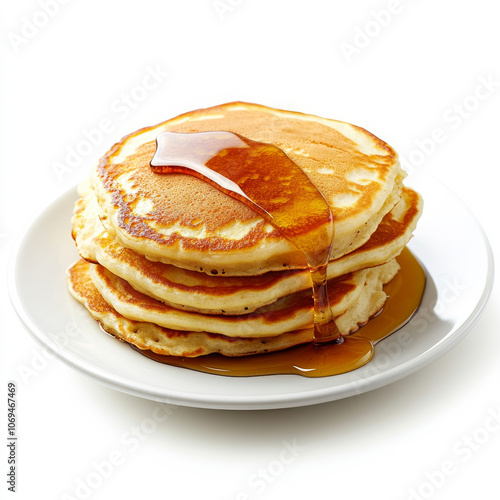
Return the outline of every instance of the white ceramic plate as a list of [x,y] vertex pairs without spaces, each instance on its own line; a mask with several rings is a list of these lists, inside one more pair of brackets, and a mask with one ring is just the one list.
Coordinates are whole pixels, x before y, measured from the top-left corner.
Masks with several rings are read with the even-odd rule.
[[420,309],[407,325],[377,346],[373,360],[358,370],[337,376],[312,379],[291,375],[235,378],[206,374],[157,363],[135,352],[127,345],[103,333],[84,308],[67,293],[64,272],[78,257],[71,235],[70,219],[74,202],[77,198],[76,189],[72,189],[50,205],[34,220],[17,246],[10,269],[9,284],[12,302],[22,322],[35,339],[44,347],[71,366],[111,387],[137,396],[174,404],[208,408],[231,409],[265,409],[301,406],[336,400],[375,389],[395,381],[425,366],[448,351],[462,339],[476,321],[486,302],[492,285],[493,265],[491,250],[482,229],[466,207],[446,188],[430,176],[419,174],[408,179],[407,183],[421,192],[425,202],[424,212],[410,247],[426,268],[428,281]]

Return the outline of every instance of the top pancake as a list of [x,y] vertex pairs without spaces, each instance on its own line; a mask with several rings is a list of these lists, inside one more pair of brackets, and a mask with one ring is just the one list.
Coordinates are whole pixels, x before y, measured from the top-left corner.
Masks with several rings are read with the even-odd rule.
[[390,146],[361,128],[341,122],[247,103],[230,103],[211,108],[190,112],[153,127],[142,129],[126,137],[108,152],[94,170],[91,180],[99,202],[100,217],[107,230],[120,244],[154,260],[174,264],[179,267],[221,275],[254,275],[273,270],[306,268],[304,255],[258,215],[242,203],[229,197],[202,180],[185,174],[158,175],[151,171],[150,162],[156,149],[156,137],[164,131],[195,132],[224,130],[240,134],[250,139],[278,146],[303,170],[322,193],[332,209],[335,223],[335,235],[331,258],[336,258],[359,247],[366,242],[381,220],[399,199],[403,174],[395,153]]

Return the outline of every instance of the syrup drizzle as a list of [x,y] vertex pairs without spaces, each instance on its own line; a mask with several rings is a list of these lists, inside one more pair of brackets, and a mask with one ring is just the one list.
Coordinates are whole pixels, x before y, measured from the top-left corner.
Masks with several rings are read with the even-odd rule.
[[188,134],[171,132],[161,133],[157,139],[157,150],[151,162],[151,169],[157,174],[184,173],[201,178],[228,195],[241,201],[258,213],[304,254],[312,277],[314,305],[314,340],[315,344],[332,343],[342,343],[343,339],[335,323],[328,300],[326,273],[334,236],[333,216],[330,207],[323,196],[302,170],[279,148],[273,145],[254,141],[231,132],[214,131]]
[[353,370],[366,364],[373,356],[375,344],[398,329],[408,321],[419,305],[425,285],[425,274],[415,258],[405,249],[398,259],[402,269],[385,289],[390,296],[386,302],[383,312],[355,333],[345,338],[341,335],[335,323],[328,300],[326,272],[334,236],[333,216],[328,203],[303,171],[279,147],[254,141],[230,132],[218,131],[186,134],[166,132],[158,136],[156,153],[151,162],[151,169],[157,174],[186,173],[202,179],[228,195],[246,204],[276,228],[304,254],[313,282],[314,312],[314,327],[311,333],[312,342],[276,352],[233,358],[214,354],[192,358],[159,355],[149,351],[133,348],[151,359],[167,364],[220,375],[245,376],[276,374],[297,374],[309,377],[329,376]]

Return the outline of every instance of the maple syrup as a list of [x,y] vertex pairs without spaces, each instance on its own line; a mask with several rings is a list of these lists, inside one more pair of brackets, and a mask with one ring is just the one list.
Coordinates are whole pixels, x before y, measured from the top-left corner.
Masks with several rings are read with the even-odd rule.
[[158,136],[156,153],[151,162],[151,169],[157,174],[184,173],[199,177],[230,196],[243,202],[258,213],[304,254],[313,282],[314,314],[314,327],[311,332],[312,342],[276,352],[233,358],[214,354],[192,358],[159,355],[152,352],[135,349],[150,358],[163,363],[215,374],[234,376],[249,376],[273,374],[298,374],[310,377],[329,376],[353,370],[366,364],[373,356],[375,344],[395,331],[407,322],[418,307],[425,287],[425,275],[420,265],[406,248],[398,258],[402,269],[384,289],[389,296],[382,312],[353,334],[344,338],[336,326],[328,300],[326,272],[334,236],[333,216],[328,203],[303,171],[279,147],[254,141],[230,132],[219,131],[186,134],[166,132]]
[[157,174],[185,173],[201,178],[226,194],[243,202],[258,213],[303,253],[311,273],[313,285],[314,311],[314,340],[315,344],[328,343],[341,343],[343,339],[335,323],[328,300],[326,273],[334,236],[333,216],[330,207],[320,192],[303,171],[277,146],[251,140],[231,132],[214,131],[188,134],[171,132],[161,133],[157,139],[157,150],[151,162],[151,169]]

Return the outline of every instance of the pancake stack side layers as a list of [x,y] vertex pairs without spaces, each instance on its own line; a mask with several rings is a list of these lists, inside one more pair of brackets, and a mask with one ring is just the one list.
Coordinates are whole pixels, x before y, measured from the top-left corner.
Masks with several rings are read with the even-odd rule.
[[81,259],[68,270],[68,286],[71,294],[84,305],[105,331],[141,349],[164,355],[191,357],[214,353],[230,356],[242,356],[281,350],[312,341],[313,311],[312,282],[303,254],[260,216],[243,203],[228,196],[203,180],[184,174],[157,175],[150,168],[159,134],[169,131],[187,133],[213,131],[233,132],[249,139],[277,146],[302,169],[328,202],[334,216],[335,234],[327,271],[329,301],[338,329],[343,336],[354,332],[382,309],[387,297],[382,287],[394,278],[400,268],[396,259],[410,239],[421,213],[423,202],[417,193],[403,185],[404,173],[392,148],[365,130],[346,123],[254,104],[236,102],[186,113],[158,125],[142,129],[128,136],[112,147],[79,188],[80,199],[76,202],[73,217],[73,234]]

